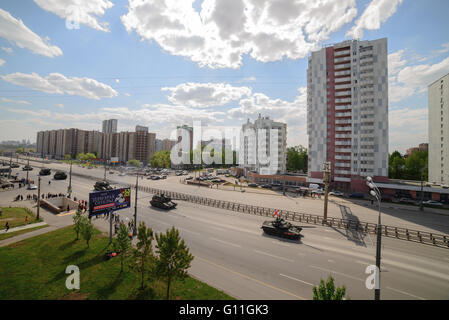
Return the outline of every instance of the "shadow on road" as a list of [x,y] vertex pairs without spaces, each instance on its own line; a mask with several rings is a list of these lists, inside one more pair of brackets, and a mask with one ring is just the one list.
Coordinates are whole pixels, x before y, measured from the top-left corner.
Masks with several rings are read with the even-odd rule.
[[[331,228],[333,229],[339,233],[343,235],[349,240],[355,243],[356,245],[366,247],[366,242],[365,244],[364,238],[366,235],[362,232],[352,229],[346,229],[344,233],[340,231],[335,228]],[[353,221],[357,223],[360,223],[358,217],[354,215],[349,207],[336,203],[334,201],[330,201],[339,206],[342,217],[342,219]]]

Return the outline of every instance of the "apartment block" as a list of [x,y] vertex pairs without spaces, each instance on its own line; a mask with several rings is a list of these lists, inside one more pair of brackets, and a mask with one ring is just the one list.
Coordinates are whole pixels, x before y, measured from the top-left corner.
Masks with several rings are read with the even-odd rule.
[[308,84],[307,106],[308,158],[309,182],[322,182],[322,165],[326,162],[331,162],[331,177],[334,187],[345,190],[366,190],[366,176],[372,176],[374,180],[380,182],[388,180],[388,56],[387,38],[368,41],[351,40],[329,46],[311,54],[309,58],[307,74]]
[[245,177],[249,170],[263,175],[284,174],[286,170],[286,156],[287,158],[286,146],[287,124],[273,121],[268,117],[262,117],[260,113],[259,116],[252,124],[248,118],[247,123],[243,124],[240,139],[239,166],[244,169]]
[[428,166],[429,172],[429,181],[439,183],[445,185],[449,185],[449,73],[428,86],[429,127],[429,161]]
[[102,133],[108,134],[106,133],[117,133],[117,128],[118,120],[116,119],[110,119],[108,120],[103,120],[102,125]]

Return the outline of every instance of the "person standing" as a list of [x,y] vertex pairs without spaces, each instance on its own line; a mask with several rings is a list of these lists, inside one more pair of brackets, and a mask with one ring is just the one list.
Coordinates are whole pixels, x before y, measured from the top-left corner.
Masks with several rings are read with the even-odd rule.
[[8,231],[10,227],[9,226],[9,222],[7,221],[5,225],[6,232],[8,232]]
[[25,224],[28,224],[28,216],[25,216]]

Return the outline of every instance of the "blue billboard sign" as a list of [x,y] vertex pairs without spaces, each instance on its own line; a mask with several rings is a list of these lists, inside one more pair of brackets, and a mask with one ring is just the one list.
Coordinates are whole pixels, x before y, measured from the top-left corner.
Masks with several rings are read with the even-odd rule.
[[131,195],[130,188],[121,188],[119,189],[109,190],[105,191],[101,191],[89,193],[89,215],[93,215],[111,211],[115,211],[128,208],[131,206]]

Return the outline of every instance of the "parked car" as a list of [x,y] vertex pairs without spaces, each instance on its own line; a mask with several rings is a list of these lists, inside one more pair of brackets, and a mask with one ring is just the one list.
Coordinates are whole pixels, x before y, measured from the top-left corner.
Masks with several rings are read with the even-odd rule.
[[436,206],[442,206],[444,205],[440,202],[432,200],[427,200],[429,201],[425,201],[424,200],[423,205]]
[[126,176],[126,173],[123,172],[118,175],[119,176]]
[[345,195],[341,192],[339,191],[331,191],[333,192],[329,192],[329,195],[336,196],[340,196],[338,197],[343,196]]
[[160,179],[165,179],[168,177],[166,175],[162,175],[161,174]]
[[114,171],[109,171],[109,174],[114,174]]
[[250,183],[249,182],[248,187],[257,187],[259,186],[255,183]]
[[26,188],[29,190],[35,190],[39,188],[35,185],[31,184]]
[[262,185],[261,186],[261,187],[266,189],[270,189],[273,187],[269,184],[264,184]]
[[362,193],[353,193],[348,196],[351,198],[355,198],[362,199],[364,198],[364,194]]

